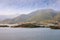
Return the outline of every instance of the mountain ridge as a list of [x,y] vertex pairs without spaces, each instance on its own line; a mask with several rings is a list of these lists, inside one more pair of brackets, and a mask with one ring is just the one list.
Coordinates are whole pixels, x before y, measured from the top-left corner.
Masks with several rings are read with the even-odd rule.
[[[10,24],[11,23],[16,23],[25,22],[29,22],[37,21],[41,22],[39,21],[50,20],[54,20],[54,17],[58,16],[59,14],[60,16],[60,12],[58,12],[52,9],[44,9],[40,10],[37,10],[28,14],[23,14],[16,17],[10,20],[8,20]],[[6,22],[6,20],[4,20],[4,21],[3,21],[1,22],[0,23],[5,23],[4,22],[5,21]]]

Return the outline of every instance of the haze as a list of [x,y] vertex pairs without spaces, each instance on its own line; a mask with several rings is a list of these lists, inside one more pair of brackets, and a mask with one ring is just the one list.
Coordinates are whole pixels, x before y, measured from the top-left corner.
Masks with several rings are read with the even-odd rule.
[[47,9],[51,8],[52,9],[59,10],[60,6],[60,0],[0,0],[0,15],[10,15],[15,16],[21,14],[27,14],[33,11],[40,9]]

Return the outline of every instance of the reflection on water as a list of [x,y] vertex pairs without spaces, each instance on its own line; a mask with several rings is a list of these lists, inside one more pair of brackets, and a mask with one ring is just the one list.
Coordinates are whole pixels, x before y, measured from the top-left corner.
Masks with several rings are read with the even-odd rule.
[[0,28],[0,40],[60,40],[60,30],[55,30],[47,28]]

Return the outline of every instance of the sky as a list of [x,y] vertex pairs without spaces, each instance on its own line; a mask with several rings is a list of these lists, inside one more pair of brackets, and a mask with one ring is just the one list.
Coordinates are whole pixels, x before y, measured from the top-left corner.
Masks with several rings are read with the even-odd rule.
[[52,8],[50,9],[60,10],[60,0],[0,0],[0,15],[12,15],[13,16],[23,14],[27,14],[35,10],[42,9],[48,9]]

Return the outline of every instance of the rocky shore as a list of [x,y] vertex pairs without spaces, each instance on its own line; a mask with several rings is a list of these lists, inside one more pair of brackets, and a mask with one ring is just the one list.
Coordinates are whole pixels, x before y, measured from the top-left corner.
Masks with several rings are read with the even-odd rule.
[[60,24],[58,23],[53,23],[43,24],[31,23],[23,23],[21,24],[0,24],[0,27],[6,27],[17,28],[47,28],[56,29],[60,29]]

